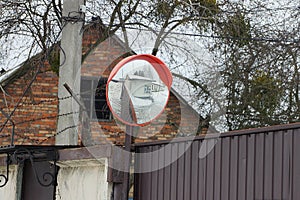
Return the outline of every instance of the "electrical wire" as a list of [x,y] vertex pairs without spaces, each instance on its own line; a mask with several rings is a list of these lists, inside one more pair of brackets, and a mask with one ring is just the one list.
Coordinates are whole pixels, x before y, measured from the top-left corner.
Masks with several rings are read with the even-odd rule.
[[[211,35],[188,33],[177,32],[173,32],[170,34],[179,35],[197,37],[209,38],[220,39],[241,40],[256,41],[270,42],[281,43],[298,44],[300,41],[300,39],[296,39],[286,40],[275,38],[249,38],[226,36]],[[35,79],[40,69],[38,69],[30,83],[27,86],[25,90],[17,104],[15,105],[13,110],[4,124],[0,125],[0,134],[4,127],[9,127],[7,123],[14,113],[16,109],[20,107],[20,106],[37,105],[54,102],[54,101],[58,101],[66,99],[71,98],[71,96],[55,99],[42,100],[38,102],[30,103],[25,102],[21,102],[23,97],[25,95]],[[62,31],[63,27],[65,27],[67,23],[73,23],[82,22],[91,24],[92,23],[98,23],[94,21],[90,21],[86,20],[80,16],[74,15],[76,16],[71,16],[74,12],[69,12],[68,16],[62,17],[64,24],[61,29],[56,38],[54,39],[56,43]],[[65,128],[59,131],[43,140],[33,139],[28,136],[23,136],[18,133],[15,134],[22,138],[27,140],[34,141],[39,144],[43,143],[51,138],[56,136],[69,129],[77,127],[79,125],[73,125]],[[57,118],[65,116],[72,114],[79,113],[77,112],[71,112],[63,114],[44,117],[21,121],[16,123],[16,125],[38,121],[46,119],[50,119]],[[260,10],[250,10],[245,12],[258,12],[269,11],[292,10],[300,10],[300,6],[293,7],[269,8],[264,9]],[[66,55],[60,44],[57,44],[65,57],[60,65],[61,66],[63,65],[66,59]],[[132,29],[142,31],[150,31],[150,30],[139,28],[127,26],[126,29]],[[0,138],[9,137],[9,134],[0,135]],[[52,48],[48,51],[47,58],[53,49]],[[227,13],[229,11],[221,11]],[[79,12],[75,12],[77,14]]]
[[[64,100],[72,97],[70,96],[62,98],[54,99],[43,100],[39,102],[31,103],[24,102],[23,99],[25,95],[35,80],[40,71],[41,66],[44,65],[44,59],[49,57],[54,48],[55,45],[53,45],[46,52],[46,56],[44,56],[37,68],[36,72],[34,73],[33,77],[29,83],[26,87],[18,101],[14,106],[13,109],[7,117],[7,118],[1,126],[0,124],[0,133],[2,132],[5,127],[9,127],[10,126],[6,124],[10,121],[15,112],[20,106],[36,105],[53,102],[56,101]],[[69,12],[67,17],[62,16],[62,19],[64,23],[56,37],[53,43],[54,44],[58,41],[58,39],[60,36],[64,27],[69,23],[71,23],[84,22],[84,18],[82,17],[82,13],[78,12]],[[71,114],[75,114],[77,112],[69,112],[71,113],[66,113],[58,115],[44,117],[31,119],[18,122],[14,125],[18,125],[42,120],[63,117]],[[57,43],[64,57],[63,61],[61,62],[59,67],[61,67],[65,62],[66,58],[66,54],[62,47],[61,47],[59,43]],[[32,141],[39,141],[40,144],[39,140],[32,139],[28,136],[24,136],[17,133],[16,134],[16,135],[24,139]],[[67,127],[62,130],[47,138],[48,139],[57,135],[72,127]],[[0,138],[8,137],[11,135],[5,134],[1,135],[0,134]],[[80,15],[71,16],[71,15],[75,13]],[[30,61],[26,61],[27,63]],[[25,62],[24,65],[26,64]]]
[[[292,44],[296,44],[300,43],[300,38],[292,39],[288,39],[272,38],[252,37],[248,37],[250,38],[243,37],[223,36],[211,34],[203,34],[193,33],[175,32],[171,32],[165,31],[162,33],[173,35],[187,36],[204,38],[221,39],[237,40],[248,41],[255,41],[260,42],[258,41],[265,42],[277,43]],[[151,30],[144,28],[128,26],[128,24],[125,28],[127,29],[134,30],[150,32],[152,32],[156,30]],[[97,24],[100,22],[91,20],[92,21],[86,21],[86,23],[93,24]],[[112,27],[117,26],[119,25],[117,24],[113,25],[112,26]],[[104,26],[107,26],[107,24],[104,24]],[[155,32],[159,32],[159,30],[158,30]]]
[[[300,12],[300,5],[298,6],[291,6],[281,7],[269,8],[267,7],[259,9],[255,8],[256,9],[249,9],[239,10],[240,13],[248,14],[251,13],[270,12],[283,11],[295,11],[299,10]],[[224,13],[233,14],[237,13],[235,11],[225,10],[219,10],[217,11]]]
[[0,133],[1,133],[7,123],[8,123],[18,107],[18,106],[21,102],[25,95],[29,90],[34,81],[35,81],[38,74],[40,70],[41,66],[42,65],[38,65],[37,69],[34,74],[33,77],[29,83],[26,87],[24,91],[19,99],[15,105],[13,109],[7,117],[7,118],[4,123],[4,126],[0,128]]
[[[3,124],[3,125],[0,126],[0,133],[1,133],[3,129],[8,122],[11,118],[14,113],[21,103],[25,95],[28,91],[31,86],[36,79],[36,78],[40,71],[41,66],[45,64],[44,63],[43,60],[46,58],[43,58],[38,66],[36,71],[33,76],[33,77],[29,83],[26,87],[23,93],[16,104],[15,104],[13,109]],[[70,22],[75,23],[80,21],[84,21],[84,18],[81,17],[81,13],[80,12],[80,16],[71,16],[73,12],[69,12],[68,16],[66,17],[62,17],[62,19],[66,22],[62,28],[61,29],[55,40],[57,40],[62,31],[63,27],[68,23]],[[53,44],[46,54],[46,57],[49,58],[49,56],[54,47],[54,45]],[[61,50],[62,50],[63,54],[64,56],[65,54],[65,53],[63,49],[62,49],[60,45],[58,45]],[[24,65],[26,65],[26,62],[28,63],[30,61],[25,61]],[[64,62],[65,61],[61,62],[64,63]],[[76,13],[78,13],[77,11]],[[62,63],[61,65],[63,65]]]
[[[298,39],[287,39],[285,40],[277,38],[261,38],[255,37],[249,38],[241,37],[225,36],[221,36],[210,34],[212,35],[200,34],[189,33],[177,32],[171,32],[170,35],[176,35],[187,36],[198,37],[207,38],[220,39],[224,39],[249,41],[261,41],[266,42],[281,43],[285,43],[296,44],[300,43],[300,38]],[[129,27],[125,27],[128,29],[152,32],[151,30],[141,28]],[[166,31],[165,33],[167,33]]]

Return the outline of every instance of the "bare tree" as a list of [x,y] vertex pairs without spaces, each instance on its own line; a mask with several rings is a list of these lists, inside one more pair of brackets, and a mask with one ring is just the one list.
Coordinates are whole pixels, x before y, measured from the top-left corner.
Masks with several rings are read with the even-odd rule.
[[[224,127],[235,129],[298,121],[299,108],[299,7],[292,1],[276,1],[272,4],[268,1],[254,1],[248,2],[204,0],[157,0],[148,2],[127,0],[116,1],[112,0],[95,1],[87,0],[86,4],[88,12],[84,15],[80,15],[76,12],[65,16],[61,15],[63,7],[62,0],[44,1],[46,0],[26,1],[2,0],[0,4],[1,25],[0,40],[2,45],[1,54],[5,56],[13,48],[23,48],[22,54],[13,54],[17,57],[22,56],[25,60],[41,51],[44,59],[51,60],[53,45],[59,42],[61,31],[65,24],[81,20],[85,22],[84,28],[88,28],[90,24],[100,24],[103,31],[102,41],[113,34],[121,35],[129,51],[139,46],[141,51],[136,51],[164,57],[174,73],[174,77],[181,79],[179,86],[184,83],[190,101],[201,114],[208,117],[215,112],[217,117],[225,118]],[[17,46],[13,41],[18,38]]]
[[220,89],[226,92],[224,94],[223,104],[226,109],[226,123],[229,130],[265,126],[284,123],[289,123],[299,121],[299,102],[298,104],[299,92],[299,53],[299,21],[296,16],[299,16],[299,7],[292,3],[283,5],[279,2],[275,2],[272,8],[267,2],[255,2],[255,4],[247,5],[238,3],[230,5],[230,12],[221,14],[222,18],[218,21],[215,32],[216,36],[211,51],[215,56],[215,60],[218,65],[218,70],[221,75],[219,80],[223,85]]

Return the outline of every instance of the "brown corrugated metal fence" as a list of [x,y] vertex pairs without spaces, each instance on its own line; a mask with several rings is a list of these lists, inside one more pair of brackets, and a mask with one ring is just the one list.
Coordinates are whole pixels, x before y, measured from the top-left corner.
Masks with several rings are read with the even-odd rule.
[[[300,199],[300,157],[298,153],[300,150],[300,124],[289,125],[225,133],[219,136],[211,136],[210,138],[198,137],[193,139],[189,138],[184,138],[166,142],[160,142],[135,145],[135,168],[136,172],[145,172],[135,174],[135,200],[208,200],[212,199],[229,200],[251,200],[255,199],[260,200],[292,199],[296,200]],[[208,154],[205,156],[205,150]]]

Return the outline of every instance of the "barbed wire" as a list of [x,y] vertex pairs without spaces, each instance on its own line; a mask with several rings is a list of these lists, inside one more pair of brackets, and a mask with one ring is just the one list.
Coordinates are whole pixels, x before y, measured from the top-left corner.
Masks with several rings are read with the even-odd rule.
[[[285,40],[277,38],[247,38],[239,37],[223,36],[213,35],[197,34],[178,32],[172,32],[171,34],[188,36],[199,37],[210,38],[221,39],[242,40],[259,41],[270,42],[283,43],[288,43],[292,44],[300,42],[300,39]],[[42,100],[37,102],[27,102],[23,101],[13,109],[21,107],[32,105],[32,106],[37,105],[45,104],[57,101],[61,101],[73,97],[71,96],[61,98],[51,99]],[[71,128],[77,127],[79,125],[74,125],[65,128],[53,134],[53,136],[50,136],[45,139],[41,140],[37,139],[33,139],[28,136],[23,136],[18,133],[16,135],[26,140],[35,141],[40,144],[48,140],[53,137],[54,137]],[[57,117],[57,118],[65,116],[72,114],[79,113],[77,112],[71,112],[69,113],[65,113],[63,114],[50,116],[31,119],[22,121],[15,124],[16,125],[38,121],[46,119],[51,119]],[[85,20],[76,16],[70,16],[70,12],[67,17],[63,17],[65,24],[70,23],[81,22],[93,24],[91,23],[100,23],[93,21]],[[256,9],[250,12],[272,11],[271,10],[275,11],[280,10],[295,10],[300,9],[300,6],[292,7],[283,7],[279,8],[265,9],[260,11]],[[134,27],[127,26],[126,29],[133,29],[143,31],[149,31],[151,30]],[[9,133],[4,135],[0,135],[0,138],[9,137]],[[1,127],[6,126],[6,124],[0,125],[0,126]],[[59,48],[64,52],[60,45],[59,44]],[[28,83],[27,88],[31,87]],[[58,41],[59,36],[55,39]],[[6,127],[10,127],[9,123]],[[0,108],[0,109],[4,109],[6,107]],[[65,56],[63,60],[66,60]],[[0,133],[3,130],[1,129]]]
[[[18,125],[26,123],[39,121],[47,119],[51,119],[56,118],[67,116],[73,114],[78,114],[79,112],[79,111],[77,112],[70,112],[56,115],[52,115],[44,117],[35,118],[14,123],[15,126]],[[13,126],[11,124],[7,125],[1,124],[0,127],[7,126],[5,127],[9,127]]]
[[[1,136],[0,134],[0,138],[4,138],[12,136],[9,134],[2,134]],[[1,146],[1,145],[0,144],[0,146]]]
[[[54,137],[71,128],[74,128],[78,126],[79,125],[71,125],[73,126],[66,127],[63,129],[44,139],[33,139],[32,137],[24,135],[19,134],[21,133],[14,132],[14,134],[22,139],[28,140],[37,144],[39,144],[43,143],[48,140]],[[26,123],[30,123],[47,119],[50,119],[62,117],[74,114],[78,114],[80,112],[67,112],[69,113],[65,113],[57,115],[50,116],[38,118],[36,118],[28,120],[20,121],[22,122],[17,122],[14,124],[15,126]],[[1,138],[11,137],[11,134],[2,134],[0,137]],[[9,127],[13,125],[11,125],[6,125],[6,127]]]
[[[49,99],[41,100],[37,102],[26,102],[23,98],[32,84],[36,79],[37,75],[39,72],[42,64],[38,64],[37,71],[33,74],[33,78],[31,79],[30,83],[26,85],[25,89],[18,101],[13,107],[13,109],[10,113],[5,121],[0,127],[0,134],[4,128],[12,126],[8,122],[12,117],[17,109],[21,107],[33,106],[50,103],[58,101],[62,101],[68,99],[72,97],[71,95],[66,97]],[[54,48],[56,43],[64,55],[62,61],[59,66],[60,67],[65,63],[66,57],[65,52],[61,46],[58,41],[64,27],[69,23],[84,22],[84,19],[79,12],[75,12],[76,16],[71,16],[74,12],[70,12],[66,17],[62,16],[63,25],[60,30],[55,39],[52,46],[47,50],[45,56],[43,60],[49,60],[50,55]],[[65,128],[46,138],[42,140],[38,139],[34,139],[29,136],[22,135],[18,133],[13,133],[17,136],[25,140],[28,140],[37,144],[40,144],[50,139],[71,128],[77,127],[79,125],[73,125]],[[47,119],[59,118],[73,114],[80,113],[78,112],[70,112],[64,114],[45,116],[47,117],[34,118],[14,123],[14,127],[15,126],[26,123],[30,123]],[[10,137],[10,134],[1,134],[0,138]],[[7,106],[0,108],[1,110],[7,108]],[[80,14],[79,16],[76,14]]]
[[[26,106],[34,106],[42,104],[52,103],[58,101],[62,101],[70,98],[73,96],[68,96],[60,98],[54,97],[51,99],[50,98],[48,99],[38,101],[34,102],[27,102],[23,101],[18,107],[19,108]],[[46,98],[43,96],[34,96],[34,98]],[[3,107],[1,107],[0,110],[2,110],[9,107],[5,106]]]
[[41,144],[47,141],[52,138],[57,136],[66,131],[72,128],[75,128],[79,126],[80,125],[74,125],[66,127],[65,128],[57,132],[51,136],[49,136],[46,138],[41,140],[37,140],[39,141],[38,144]]

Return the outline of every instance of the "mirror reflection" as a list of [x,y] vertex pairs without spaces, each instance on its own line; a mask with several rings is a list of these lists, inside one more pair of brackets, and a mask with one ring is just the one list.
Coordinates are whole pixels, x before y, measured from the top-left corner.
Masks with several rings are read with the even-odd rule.
[[108,100],[115,115],[116,115],[122,120],[126,123],[137,125],[145,124],[156,118],[163,110],[168,100],[169,93],[169,89],[163,82],[154,68],[149,62],[142,60],[134,60],[129,62],[122,66],[108,84]]

